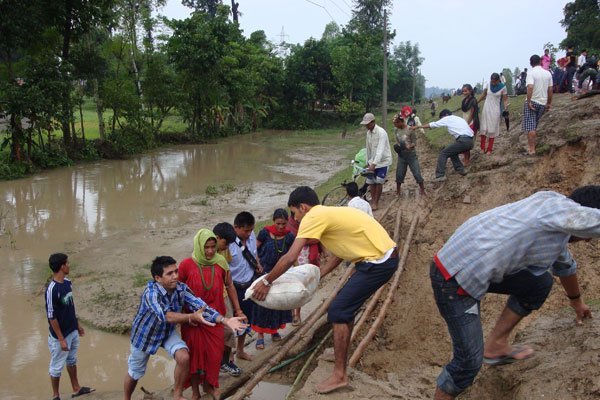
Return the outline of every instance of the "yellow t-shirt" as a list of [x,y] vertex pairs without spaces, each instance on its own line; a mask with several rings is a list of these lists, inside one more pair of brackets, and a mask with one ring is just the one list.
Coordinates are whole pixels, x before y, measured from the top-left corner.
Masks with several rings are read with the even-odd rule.
[[318,205],[311,208],[301,221],[297,238],[316,239],[321,241],[323,245],[337,257],[355,262],[377,260],[383,257],[386,252],[396,245],[386,231],[378,222],[363,211],[349,207],[331,207]]

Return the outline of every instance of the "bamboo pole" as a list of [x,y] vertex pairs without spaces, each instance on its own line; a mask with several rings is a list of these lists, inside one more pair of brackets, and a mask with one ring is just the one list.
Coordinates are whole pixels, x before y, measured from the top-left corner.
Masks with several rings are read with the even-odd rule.
[[298,333],[288,340],[275,355],[268,360],[245,385],[236,392],[229,400],[243,400],[262,379],[272,367],[279,363],[291,348],[309,331],[311,327],[325,312],[335,297],[352,273],[354,269],[353,267],[349,267],[345,272],[336,286],[331,293],[329,298],[325,301],[314,315],[298,330]]
[[403,254],[386,298],[378,316],[366,335],[360,343],[350,359],[349,364],[350,367],[355,367],[369,343],[375,335],[382,323],[388,308],[392,301],[393,295],[395,294],[401,274],[409,252],[409,244],[412,240],[416,225],[419,218],[418,214],[414,214],[406,241],[407,245],[404,246]]

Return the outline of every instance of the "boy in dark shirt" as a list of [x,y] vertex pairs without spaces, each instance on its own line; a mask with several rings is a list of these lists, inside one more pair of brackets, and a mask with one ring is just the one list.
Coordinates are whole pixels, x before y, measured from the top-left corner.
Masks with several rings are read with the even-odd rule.
[[71,281],[66,278],[70,269],[68,256],[62,253],[55,253],[50,256],[49,265],[53,273],[53,278],[46,290],[46,309],[49,326],[48,344],[51,356],[49,369],[49,373],[53,392],[53,400],[60,400],[59,385],[62,369],[66,366],[70,378],[74,397],[93,392],[95,389],[79,385],[77,374],[76,360],[79,343],[79,337],[84,335],[85,331],[77,320],[73,298]]

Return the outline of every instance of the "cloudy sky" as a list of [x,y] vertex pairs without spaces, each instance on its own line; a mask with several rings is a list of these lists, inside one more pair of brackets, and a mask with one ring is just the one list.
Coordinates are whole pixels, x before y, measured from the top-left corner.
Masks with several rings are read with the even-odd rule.
[[[394,44],[408,40],[419,44],[422,55],[425,59],[421,71],[427,80],[427,86],[436,86],[444,88],[458,87],[465,83],[476,83],[488,78],[492,72],[500,72],[503,67],[516,68],[527,67],[529,58],[532,54],[541,54],[545,43],[550,42],[557,46],[567,35],[559,22],[563,17],[563,8],[567,0],[504,0],[500,1],[480,0],[394,0],[390,22],[391,28],[397,32]],[[241,12],[240,25],[246,36],[257,30],[264,30],[271,42],[280,43],[282,31],[285,41],[291,43],[302,43],[310,37],[320,38],[327,23],[334,21],[339,25],[345,25],[351,17],[352,0],[237,0]],[[185,19],[191,11],[181,5],[181,0],[168,0],[168,4],[161,13],[171,18]]]

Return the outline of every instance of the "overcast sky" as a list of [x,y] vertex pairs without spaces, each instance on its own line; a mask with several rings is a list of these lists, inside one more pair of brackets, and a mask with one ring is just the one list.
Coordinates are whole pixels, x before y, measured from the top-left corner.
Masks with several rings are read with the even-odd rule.
[[[395,0],[390,21],[391,28],[397,32],[393,44],[408,40],[419,45],[424,61],[421,72],[427,80],[426,86],[436,86],[444,88],[454,88],[466,83],[474,84],[488,79],[492,72],[500,72],[503,67],[508,67],[512,70],[517,66],[521,69],[528,66],[529,57],[533,54],[543,54],[543,44],[550,42],[556,46],[567,36],[559,21],[563,18],[563,8],[567,0],[504,0],[500,1],[480,0]],[[333,20],[339,25],[345,25],[351,17],[352,0],[237,0],[241,14],[240,25],[247,37],[255,30],[264,30],[269,40],[280,43],[282,30],[287,43],[302,43],[310,37],[320,38],[326,24]],[[171,18],[183,19],[189,16],[190,10],[181,5],[181,0],[170,0],[161,13]],[[223,2],[229,5],[229,0]]]

